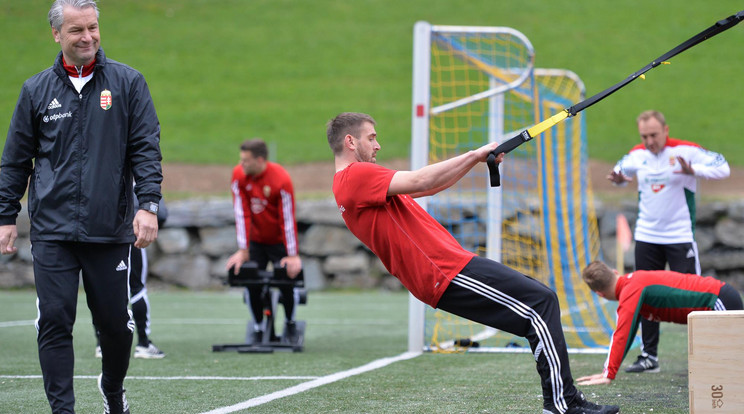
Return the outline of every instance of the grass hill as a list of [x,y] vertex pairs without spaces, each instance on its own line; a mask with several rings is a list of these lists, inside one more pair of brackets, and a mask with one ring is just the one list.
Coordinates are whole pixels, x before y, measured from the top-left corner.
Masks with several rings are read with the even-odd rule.
[[[237,158],[237,147],[244,138],[259,136],[271,143],[277,160],[284,163],[331,160],[325,137],[325,122],[340,111],[367,111],[377,119],[382,148],[379,159],[409,157],[410,126],[412,30],[415,22],[423,19],[434,24],[508,26],[521,31],[534,43],[537,67],[571,69],[583,79],[589,96],[613,85],[688,38],[742,8],[741,1],[688,2],[624,0],[614,2],[581,0],[571,2],[506,0],[502,1],[400,0],[212,0],[99,1],[102,43],[108,56],[139,69],[148,79],[162,125],[162,145],[165,162],[233,164]],[[744,59],[744,23],[672,59],[672,64],[651,70],[644,81],[638,80],[606,100],[586,111],[591,158],[614,161],[638,141],[634,117],[642,110],[654,108],[666,113],[672,136],[695,141],[724,154],[732,165],[744,166],[744,150],[739,142],[742,86],[737,87]],[[0,82],[0,145],[3,140],[23,80],[51,65],[59,47],[53,40],[46,18],[50,0],[0,0],[0,43],[6,62]]]

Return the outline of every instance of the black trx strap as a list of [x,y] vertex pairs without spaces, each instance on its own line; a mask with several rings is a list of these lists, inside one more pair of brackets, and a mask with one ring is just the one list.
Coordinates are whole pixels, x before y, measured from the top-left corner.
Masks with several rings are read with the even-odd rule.
[[495,161],[496,155],[509,152],[543,132],[564,119],[574,116],[583,110],[595,104],[628,84],[650,70],[663,63],[680,53],[730,28],[734,26],[744,19],[744,9],[734,15],[718,22],[659,57],[638,71],[630,75],[626,79],[603,91],[568,108],[546,120],[522,132],[516,136],[502,143],[488,155],[487,161],[490,177],[490,186],[495,187],[500,186],[500,176],[498,165]]

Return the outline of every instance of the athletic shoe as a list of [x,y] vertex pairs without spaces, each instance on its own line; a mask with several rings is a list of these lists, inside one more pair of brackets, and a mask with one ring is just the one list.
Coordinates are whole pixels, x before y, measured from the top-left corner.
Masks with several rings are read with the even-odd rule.
[[[615,405],[599,405],[591,402],[586,399],[582,392],[579,391],[578,395],[572,404],[564,414],[616,414],[620,412],[619,406]],[[557,414],[560,412],[553,407],[543,409],[543,414]]]
[[297,327],[295,321],[286,321],[284,329],[284,336],[289,343],[293,344],[298,341],[298,336]]
[[649,356],[639,355],[636,361],[632,365],[625,369],[625,372],[632,373],[639,373],[644,372],[655,373],[660,372],[659,364],[657,359],[653,359]]
[[151,341],[147,347],[143,346],[137,345],[135,349],[134,358],[151,359],[161,359],[166,356],[163,351],[157,348]]
[[114,393],[105,393],[102,387],[102,374],[99,374],[97,382],[99,391],[100,391],[104,402],[104,414],[130,414],[130,412],[124,389]]
[[100,346],[96,346],[95,351],[95,357],[98,358],[102,358],[102,353],[101,348]]
[[261,344],[262,345],[264,332],[261,330],[255,330],[252,335],[252,337],[253,341],[252,341],[251,345],[257,346]]

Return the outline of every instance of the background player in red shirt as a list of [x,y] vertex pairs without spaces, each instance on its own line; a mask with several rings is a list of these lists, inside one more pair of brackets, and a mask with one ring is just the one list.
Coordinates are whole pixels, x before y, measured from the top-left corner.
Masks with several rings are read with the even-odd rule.
[[[267,161],[269,151],[264,141],[260,139],[249,139],[242,143],[240,149],[240,163],[233,170],[231,186],[239,250],[230,257],[225,265],[227,270],[233,269],[236,275],[242,264],[248,261],[256,262],[259,269],[266,269],[269,262],[285,267],[290,278],[295,278],[301,270],[302,265],[298,250],[294,192],[290,176],[284,168],[276,163]],[[263,303],[261,297],[262,287],[248,287],[246,291],[245,300],[254,317],[254,343],[260,342],[264,330],[263,323]],[[281,289],[286,318],[285,331],[291,337],[295,333],[294,310],[298,299],[292,286]]]
[[602,373],[576,379],[580,385],[610,384],[615,377],[621,363],[629,350],[642,318],[659,322],[687,323],[687,316],[690,312],[698,310],[743,310],[741,295],[733,287],[715,278],[664,270],[646,271],[639,270],[622,276],[602,262],[596,261],[589,264],[582,272],[582,277],[592,290],[607,300],[619,301],[617,312],[617,324],[612,339],[609,354]]
[[[543,389],[543,414],[563,413],[610,414],[619,412],[618,406],[602,406],[588,402],[573,384],[561,323],[557,294],[541,283],[497,262],[482,258],[462,248],[452,235],[414,201],[414,197],[432,195],[453,185],[477,164],[482,163],[498,143],[492,143],[453,158],[412,171],[395,171],[376,165],[376,153],[380,150],[374,120],[369,115],[357,113],[341,113],[327,124],[328,142],[334,154],[336,171],[333,182],[333,190],[338,207],[349,230],[377,255],[390,273],[398,278],[414,296],[429,305],[482,324],[528,338],[534,356]],[[496,162],[502,162],[504,154],[499,154]]]

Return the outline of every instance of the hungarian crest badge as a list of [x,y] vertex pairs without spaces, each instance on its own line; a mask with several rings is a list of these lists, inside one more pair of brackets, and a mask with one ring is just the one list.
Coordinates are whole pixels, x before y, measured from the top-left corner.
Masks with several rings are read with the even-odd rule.
[[103,110],[107,110],[111,108],[112,104],[112,96],[111,91],[105,89],[101,92],[100,99],[100,106]]

